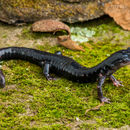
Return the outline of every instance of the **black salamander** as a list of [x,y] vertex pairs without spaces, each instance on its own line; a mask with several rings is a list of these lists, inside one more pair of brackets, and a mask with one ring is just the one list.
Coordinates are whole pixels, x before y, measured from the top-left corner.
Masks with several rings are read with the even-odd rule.
[[[75,61],[72,59],[62,55],[61,52],[57,52],[54,54],[29,48],[19,47],[10,47],[6,48],[1,48],[0,51],[0,61],[6,60],[17,59],[25,60],[38,65],[42,67],[43,71],[43,73],[48,81],[54,79],[50,76],[49,72],[54,73],[65,77],[69,79],[74,81],[83,83],[92,82],[98,81],[97,89],[98,93],[98,96],[101,102],[105,102],[109,103],[109,99],[103,96],[102,90],[102,86],[104,82],[107,77],[112,81],[115,86],[121,86],[120,82],[116,80],[114,76],[112,74],[120,68],[126,65],[130,64],[130,46],[129,48],[125,50],[121,50],[117,52],[116,52],[99,64],[91,68],[87,68],[79,64]],[[1,69],[0,72],[0,83],[1,87],[5,87],[5,78],[3,73]]]

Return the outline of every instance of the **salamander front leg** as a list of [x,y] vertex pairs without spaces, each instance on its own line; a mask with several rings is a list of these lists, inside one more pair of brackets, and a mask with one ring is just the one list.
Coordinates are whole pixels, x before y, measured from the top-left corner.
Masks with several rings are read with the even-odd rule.
[[47,80],[55,80],[55,78],[51,77],[49,74],[49,69],[50,65],[47,63],[45,63],[43,70],[43,74],[44,74]]
[[[43,67],[43,73],[45,76],[47,80],[56,80],[58,78],[54,78],[49,75],[49,71],[50,65],[49,63],[42,63],[41,61],[41,63]],[[61,55],[63,54],[59,51],[55,52],[56,55]]]
[[103,96],[102,87],[103,84],[106,78],[106,77],[101,74],[99,76],[99,80],[97,88],[98,94],[98,96],[101,102],[111,103],[108,101],[111,100]]
[[121,81],[119,81],[112,75],[111,74],[110,79],[113,83],[113,85],[117,87],[122,86],[123,86],[121,83]]
[[1,69],[0,72],[0,87],[3,88],[5,87],[5,77]]

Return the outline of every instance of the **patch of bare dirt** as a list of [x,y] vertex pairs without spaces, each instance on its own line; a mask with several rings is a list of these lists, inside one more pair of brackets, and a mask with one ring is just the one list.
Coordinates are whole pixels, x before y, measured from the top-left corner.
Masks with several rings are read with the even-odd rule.
[[107,128],[101,127],[97,130],[130,130],[130,126],[126,125],[127,126],[123,126],[120,128]]
[[26,37],[22,38],[20,37],[22,34],[23,29],[27,27],[26,26],[20,27],[8,25],[6,23],[6,25],[2,23],[0,23],[0,48],[5,47],[13,46],[26,47],[34,48],[38,45],[45,45],[46,43],[51,46],[54,45],[58,44],[57,43],[57,39],[53,37],[45,37],[33,39],[34,38],[30,39]]
[[68,126],[66,127],[70,127],[71,129],[72,130],[79,130],[80,126],[83,124],[96,124],[96,121],[94,120],[89,120],[83,121],[79,119],[80,120],[76,119],[76,121],[66,125]]

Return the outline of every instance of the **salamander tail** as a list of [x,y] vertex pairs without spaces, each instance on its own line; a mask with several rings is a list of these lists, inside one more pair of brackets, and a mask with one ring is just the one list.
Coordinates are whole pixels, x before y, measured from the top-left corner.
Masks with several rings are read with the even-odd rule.
[[0,72],[0,87],[3,88],[5,87],[5,77],[1,69]]

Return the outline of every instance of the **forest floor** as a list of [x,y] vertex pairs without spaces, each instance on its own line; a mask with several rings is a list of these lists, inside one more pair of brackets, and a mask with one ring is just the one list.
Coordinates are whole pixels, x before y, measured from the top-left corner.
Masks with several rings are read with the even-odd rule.
[[[5,61],[1,64],[4,75],[5,73],[6,83],[6,87],[0,90],[0,129],[34,129],[74,129],[72,130],[81,129],[97,129],[104,130],[105,128],[108,130],[113,128],[126,129],[130,129],[130,119],[129,121],[130,113],[130,99],[130,66],[127,66],[117,71],[114,75],[117,79],[123,82],[124,87],[115,87],[108,79],[105,83],[103,87],[103,92],[105,96],[111,99],[111,104],[106,104],[98,109],[100,110],[90,111],[85,114],[86,110],[90,109],[100,104],[100,102],[97,98],[97,91],[96,87],[97,83],[89,83],[85,84],[77,83],[73,82],[61,77],[55,81],[47,81],[44,76],[41,68],[28,62],[19,60],[12,60],[10,61]],[[34,33],[30,31],[31,24],[20,27],[0,23],[0,48],[4,47],[15,46],[21,46],[33,48],[53,53],[57,51],[61,51],[63,55],[70,57],[77,61],[79,63],[87,67],[91,67],[96,65],[102,61],[113,53],[123,48],[128,48],[130,41],[130,32],[124,30],[120,27],[110,18],[105,16],[99,19],[94,20],[82,23],[76,23],[68,26],[75,27],[86,28],[90,30],[95,32],[94,36],[88,39],[87,45],[85,42],[80,44],[84,48],[85,52],[79,51],[73,51],[65,48],[59,45],[56,38],[61,33],[56,33],[56,36],[51,33]],[[88,48],[88,42],[90,46]]]

